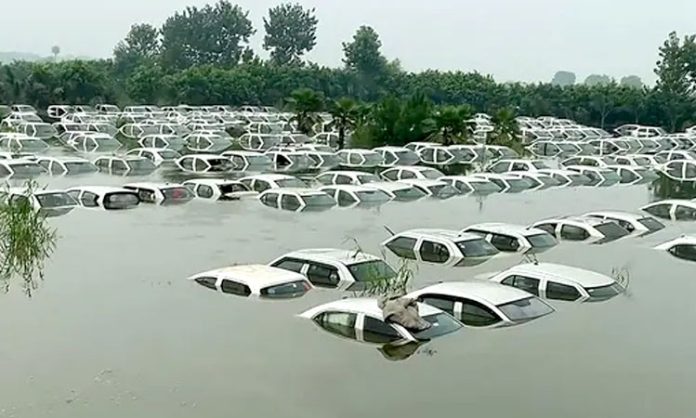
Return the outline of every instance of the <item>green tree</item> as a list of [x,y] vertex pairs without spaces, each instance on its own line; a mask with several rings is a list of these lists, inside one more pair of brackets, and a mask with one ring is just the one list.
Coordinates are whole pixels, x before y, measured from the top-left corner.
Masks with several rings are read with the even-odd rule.
[[455,142],[454,139],[464,139],[469,136],[470,131],[468,121],[473,117],[473,112],[470,106],[445,106],[434,112],[433,119],[437,130],[435,136],[439,137],[444,145],[451,145]]
[[377,33],[372,27],[366,26],[361,26],[354,35],[352,42],[343,43],[344,56],[344,62],[347,68],[354,70],[363,75],[375,77],[383,73],[388,65],[387,59],[382,55],[381,50],[382,44]]
[[492,122],[494,127],[492,144],[506,146],[516,150],[520,153],[521,143],[518,139],[520,133],[518,124],[516,120],[517,114],[512,108],[504,107],[495,112],[492,117]]
[[166,20],[161,30],[162,38],[162,50],[161,57],[164,68],[181,69],[208,64],[226,67],[237,65],[245,53],[245,47],[254,31],[247,12],[225,0],[221,0],[213,6],[207,5],[200,9],[194,6],[186,8],[182,13],[178,12]]
[[339,137],[338,142],[338,150],[344,149],[345,145],[346,132],[354,129],[355,128],[359,110],[357,104],[351,98],[342,98],[332,103],[329,110],[333,118],[333,126],[338,129],[338,133]]
[[576,77],[575,73],[567,71],[558,71],[554,76],[551,82],[551,84],[556,86],[565,87],[574,85],[576,81]]
[[119,74],[127,74],[146,62],[153,62],[158,58],[160,50],[159,30],[148,24],[134,24],[130,29],[124,40],[120,41],[114,49],[114,63],[116,70]]
[[313,127],[318,121],[318,113],[322,111],[324,106],[324,98],[322,94],[308,88],[301,88],[292,92],[290,96],[286,101],[290,111],[294,113],[293,121],[297,123],[298,130],[306,135],[311,135],[313,132]]
[[642,79],[638,76],[634,75],[627,75],[629,76],[622,77],[620,81],[620,85],[623,86],[638,89],[642,89],[643,87],[643,83]]
[[163,70],[158,63],[152,62],[146,62],[135,69],[126,80],[126,92],[129,98],[138,103],[142,103],[159,104],[162,100],[163,93],[166,89],[164,84],[167,79]]
[[694,98],[695,91],[693,74],[690,70],[691,61],[696,58],[696,35],[687,36],[682,40],[673,31],[659,49],[659,60],[654,71],[658,78],[656,88],[651,97],[655,109],[661,113],[664,124],[672,131],[680,129],[693,115],[696,110],[696,104]]
[[264,18],[264,25],[266,34],[264,38],[264,49],[271,51],[271,62],[276,65],[300,64],[304,55],[316,46],[316,30],[318,21],[315,15],[315,9],[305,9],[299,4],[288,4],[280,5],[270,9],[268,19]]

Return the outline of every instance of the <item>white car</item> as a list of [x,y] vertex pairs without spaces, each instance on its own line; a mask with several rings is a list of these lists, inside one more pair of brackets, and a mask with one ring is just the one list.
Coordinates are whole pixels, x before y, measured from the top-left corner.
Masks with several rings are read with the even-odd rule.
[[427,194],[419,189],[406,183],[396,182],[372,182],[364,184],[367,187],[382,191],[388,195],[393,201],[404,202],[411,202],[425,198]]
[[124,185],[123,188],[137,192],[140,202],[145,203],[150,203],[163,206],[186,204],[191,201],[194,197],[190,190],[183,185],[172,183],[159,183],[144,182],[140,183],[132,183]]
[[696,261],[696,235],[682,235],[682,236],[659,245],[655,247],[655,249],[668,252],[672,255],[678,258],[689,261]]
[[79,203],[63,190],[34,190],[30,192],[26,189],[10,189],[7,194],[7,200],[11,205],[20,202],[28,202],[34,210],[38,211],[48,217],[52,217],[64,215],[72,211]]
[[265,155],[272,160],[272,170],[279,172],[301,172],[310,170],[314,164],[313,160],[309,158],[305,152],[297,151],[267,151]]
[[541,299],[525,291],[509,286],[488,281],[470,281],[466,282],[450,282],[433,285],[408,294],[407,297],[440,309],[452,315],[464,324],[473,327],[503,327],[517,325],[531,321],[553,313],[554,309]]
[[632,155],[618,155],[613,157],[616,165],[627,166],[638,166],[650,168],[655,168],[661,165],[662,163],[656,160],[654,155],[644,154],[634,154]]
[[582,215],[585,217],[597,218],[597,219],[614,222],[630,233],[634,233],[638,235],[643,236],[656,232],[665,228],[665,225],[660,222],[656,219],[652,217],[634,213],[619,211],[596,211]]
[[35,162],[27,159],[7,159],[3,160],[0,160],[0,177],[7,177],[24,179],[25,178],[34,178],[44,174],[46,174],[45,170]]
[[541,263],[537,264],[521,264],[494,275],[488,280],[517,288],[536,296],[551,300],[583,302],[594,302],[605,301],[623,293],[625,289],[611,277],[592,271],[569,266],[549,263]]
[[590,180],[584,185],[588,186],[601,187],[606,187],[614,185],[622,181],[617,172],[609,168],[603,168],[588,166],[567,166],[566,169],[579,173]]
[[572,166],[584,166],[602,168],[613,165],[617,164],[615,159],[613,157],[605,156],[575,156],[565,160],[560,163],[562,167],[568,168]]
[[92,174],[98,171],[98,169],[93,163],[88,160],[76,157],[51,157],[41,156],[36,159],[37,164],[38,164],[52,176],[69,176],[87,174]]
[[381,182],[380,178],[372,174],[359,171],[327,171],[315,177],[315,181],[324,185],[363,185],[370,183]]
[[209,289],[228,294],[245,297],[256,297],[266,299],[287,299],[301,297],[313,288],[306,278],[300,274],[263,265],[239,265],[212,270],[197,274],[187,279]]
[[146,175],[155,171],[157,167],[155,165],[152,161],[144,157],[134,156],[106,156],[97,158],[94,162],[94,165],[102,172],[115,175]]
[[416,152],[407,148],[391,146],[386,146],[375,148],[373,150],[381,155],[383,159],[382,167],[411,166],[420,162],[420,158]]
[[658,170],[666,176],[674,180],[681,181],[696,181],[696,160],[678,160],[669,162],[658,168]]
[[9,133],[0,134],[0,147],[1,149],[13,152],[29,152],[36,153],[45,151],[50,147],[44,141],[37,137],[28,136],[24,134]]
[[469,163],[466,153],[457,148],[440,146],[432,146],[432,143],[431,146],[423,148],[418,152],[418,154],[422,163],[439,166],[445,166],[465,163]]
[[235,171],[255,171],[260,172],[268,170],[272,167],[273,161],[265,154],[253,151],[225,151],[220,155],[230,159],[234,166]]
[[472,266],[481,264],[500,252],[480,235],[467,233],[461,234],[457,231],[436,229],[415,229],[399,233],[385,241],[380,245],[399,257],[429,263],[450,266]]
[[537,172],[549,175],[560,183],[558,187],[570,187],[586,185],[590,182],[590,179],[583,175],[575,171],[570,170],[558,169],[551,169],[547,170],[540,170]]
[[627,230],[610,220],[604,220],[592,217],[578,216],[574,217],[566,217],[552,218],[536,222],[529,227],[542,230],[558,239],[570,241],[587,241],[599,244],[607,243],[621,238],[630,234]]
[[246,185],[238,181],[222,179],[193,179],[184,182],[183,185],[187,187],[197,198],[216,201],[237,200],[254,197],[258,196],[258,192],[251,191]]
[[80,204],[81,207],[88,208],[108,210],[119,210],[136,208],[140,202],[137,192],[119,187],[99,186],[82,186],[65,190],[69,195]]
[[214,134],[201,134],[194,132],[185,137],[187,149],[193,152],[208,153],[215,153],[224,151],[232,145],[228,138]]
[[560,186],[561,182],[550,175],[536,171],[528,171],[514,172],[515,171],[506,173],[509,175],[518,177],[526,180],[532,185],[529,190],[541,190],[553,187]]
[[230,160],[219,155],[213,154],[191,154],[182,157],[176,160],[175,163],[182,171],[190,173],[195,173],[199,174],[204,173],[216,174],[229,172],[233,170],[234,166]]
[[662,219],[678,221],[696,221],[696,200],[689,200],[671,199],[655,202],[654,202],[641,208],[641,210]]
[[15,131],[22,134],[43,140],[48,140],[53,138],[57,136],[58,132],[52,124],[41,122],[24,122],[15,126]]
[[505,174],[477,173],[472,175],[481,178],[491,182],[497,185],[501,189],[500,192],[505,193],[518,193],[529,189],[533,187],[533,183],[528,180],[515,175]]
[[277,188],[264,191],[258,197],[259,201],[264,205],[272,208],[295,212],[310,211],[321,211],[330,209],[336,205],[336,201],[326,193],[316,189],[300,188]]
[[326,193],[337,201],[339,207],[353,208],[356,207],[375,207],[391,201],[391,196],[380,190],[360,185],[333,185],[329,186],[320,187],[319,190]]
[[315,170],[328,170],[336,168],[340,165],[340,161],[337,155],[333,152],[316,151],[306,150],[301,151],[310,159],[311,163],[310,169]]
[[484,238],[501,252],[542,252],[554,247],[558,244],[555,238],[543,230],[530,228],[521,225],[501,223],[484,223],[469,226],[462,230],[461,233],[474,234],[478,235]]
[[352,298],[350,299],[343,299],[318,306],[299,314],[303,318],[310,319],[323,329],[340,337],[360,342],[373,344],[402,345],[410,342],[418,343],[440,337],[458,331],[463,325],[449,314],[429,305],[417,303],[419,316],[432,325],[427,329],[419,332],[411,331],[400,325],[385,318],[377,300],[368,298]]
[[239,180],[242,183],[247,186],[250,190],[255,191],[260,193],[269,189],[286,188],[307,188],[307,184],[303,181],[294,176],[279,174],[262,174],[258,175],[245,177]]
[[348,168],[374,168],[380,166],[383,162],[382,156],[378,153],[371,150],[361,149],[345,149],[337,152],[336,154],[340,161],[340,166]]
[[176,135],[170,135],[156,134],[154,135],[148,135],[141,138],[138,142],[142,148],[147,148],[170,149],[176,151],[180,151],[184,149],[186,145],[186,141],[182,138]]
[[437,143],[429,142],[421,142],[415,141],[417,142],[410,142],[403,147],[416,153],[417,153],[423,149],[425,148],[434,147],[441,147],[442,145]]
[[281,145],[281,137],[275,134],[256,134],[248,133],[241,136],[239,140],[241,148],[247,151],[264,151],[276,146]]
[[629,185],[642,184],[654,181],[659,177],[654,170],[647,167],[622,165],[615,165],[606,167],[616,172],[620,179],[621,184]]
[[127,156],[134,156],[143,157],[149,160],[157,167],[164,165],[174,165],[176,160],[182,157],[180,153],[172,149],[160,148],[137,148],[131,150],[126,153]]
[[473,176],[454,175],[456,176],[448,176],[442,177],[438,180],[448,184],[456,189],[461,194],[478,194],[483,195],[500,192],[501,188],[497,185],[485,179]]
[[399,183],[410,185],[424,193],[426,196],[438,199],[449,199],[459,194],[459,192],[453,187],[448,184],[448,183],[437,180],[423,179],[410,179],[408,180],[401,180]]
[[308,278],[312,284],[318,287],[351,290],[358,288],[363,288],[368,283],[378,282],[395,278],[397,274],[392,267],[379,257],[362,252],[346,250],[325,248],[323,249],[308,249],[292,252],[284,255],[269,263],[269,265],[302,274]]
[[654,158],[659,162],[664,164],[673,161],[684,161],[682,160],[696,161],[696,152],[688,150],[672,150],[668,151],[663,151],[655,154]]
[[120,142],[110,135],[106,134],[90,132],[82,132],[71,136],[70,139],[66,140],[66,145],[79,152],[91,153],[94,152],[114,152],[123,146]]
[[499,174],[508,173],[514,171],[534,172],[551,168],[544,161],[538,160],[514,159],[507,159],[503,160],[499,160],[488,167],[486,171]]
[[393,181],[417,179],[437,180],[442,177],[444,177],[444,174],[438,170],[433,168],[421,166],[400,166],[385,170],[380,173],[381,178],[387,181]]

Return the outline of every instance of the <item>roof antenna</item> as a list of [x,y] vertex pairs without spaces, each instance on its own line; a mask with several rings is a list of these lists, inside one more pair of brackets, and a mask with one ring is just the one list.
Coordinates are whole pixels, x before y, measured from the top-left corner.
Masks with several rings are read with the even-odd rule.
[[383,224],[384,229],[391,235],[394,236],[396,235],[394,231],[389,228],[388,226],[384,225]]

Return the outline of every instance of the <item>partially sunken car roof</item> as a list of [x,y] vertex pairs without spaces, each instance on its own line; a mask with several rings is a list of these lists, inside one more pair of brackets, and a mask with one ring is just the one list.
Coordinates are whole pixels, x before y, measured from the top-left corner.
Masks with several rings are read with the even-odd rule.
[[416,298],[424,294],[433,293],[445,295],[450,295],[458,297],[476,299],[480,301],[485,301],[496,306],[528,298],[533,295],[517,288],[492,282],[482,281],[468,281],[466,282],[450,282],[433,285],[416,291],[409,294],[408,297]]
[[642,214],[629,212],[625,211],[592,211],[584,216],[601,216],[610,218],[623,219],[628,219],[636,221],[646,218],[646,216]]
[[459,175],[455,175],[451,176],[444,176],[438,179],[438,180],[442,181],[443,180],[457,180],[467,182],[488,183],[488,180],[484,178],[480,177],[471,176]]
[[305,277],[298,273],[264,265],[239,265],[237,266],[231,266],[200,273],[190,277],[189,280],[194,280],[201,277],[211,277],[227,279],[247,285],[255,293],[259,293],[260,289],[289,282],[298,281],[306,281]]
[[350,176],[352,177],[368,175],[366,176],[374,176],[374,174],[361,171],[346,171],[336,170],[332,170],[330,171],[326,171],[320,174],[320,176],[331,175],[340,174]]
[[195,157],[203,159],[222,159],[227,160],[227,158],[223,156],[215,154],[190,154],[185,156],[181,158],[194,157]]
[[152,152],[157,153],[164,151],[169,151],[167,152],[173,151],[175,151],[170,148],[166,148],[148,147],[139,147],[141,148],[136,148],[129,150],[129,153],[133,153],[139,151],[148,151]]
[[297,194],[301,196],[314,195],[325,195],[326,193],[322,191],[317,189],[307,188],[282,188],[280,189],[269,189],[264,192],[277,193],[293,193]]
[[374,188],[368,187],[364,185],[355,185],[349,184],[351,185],[328,185],[320,187],[319,190],[323,191],[328,189],[337,190],[341,190],[349,192],[374,192],[377,190]]
[[131,187],[136,188],[145,188],[162,189],[166,189],[176,187],[185,187],[181,184],[176,183],[160,182],[140,182],[136,183],[130,183],[123,186],[125,188]]
[[220,179],[208,178],[204,178],[200,179],[191,179],[184,182],[185,183],[204,184],[202,185],[216,186],[230,184],[242,184],[237,180]]
[[39,156],[41,157],[37,157],[37,161],[42,161],[40,160],[49,161],[56,161],[64,163],[77,162],[85,163],[89,163],[90,161],[86,159],[72,156]]
[[679,237],[661,244],[655,247],[655,249],[664,250],[668,250],[675,246],[680,245],[689,245],[696,246],[696,235],[683,235]]
[[479,235],[471,233],[461,233],[454,230],[421,228],[423,229],[415,229],[404,231],[396,235],[399,236],[404,235],[421,236],[425,238],[430,237],[451,240],[457,242],[467,240],[482,239]]
[[375,188],[383,190],[392,191],[402,190],[414,187],[406,183],[394,182],[372,182],[365,185],[368,187]]
[[593,271],[565,265],[549,263],[541,263],[537,264],[521,264],[513,267],[505,271],[505,273],[513,273],[523,275],[527,274],[539,276],[540,275],[545,276],[550,280],[571,283],[575,283],[587,288],[605,286],[615,283],[614,279],[608,276]]
[[[343,312],[362,313],[379,319],[384,320],[382,310],[378,305],[378,300],[371,298],[347,298],[324,304],[313,308],[299,315],[306,318],[312,318],[318,314],[327,311],[336,311]],[[420,317],[442,313],[442,311],[434,307],[421,303],[417,303]]]
[[258,175],[250,176],[242,178],[241,180],[251,180],[253,179],[258,180],[275,181],[279,180],[296,179],[296,177],[287,175],[279,174],[260,174]]
[[470,229],[480,230],[492,233],[507,234],[516,234],[525,236],[534,235],[548,232],[535,228],[529,228],[523,225],[503,223],[483,223],[466,227],[465,230],[472,230]]
[[426,179],[403,179],[398,181],[398,182],[410,185],[425,187],[446,185],[448,184],[440,180]]
[[234,150],[236,151],[226,151],[219,155],[226,157],[227,156],[235,156],[233,155],[242,156],[258,156],[265,155],[264,153],[253,151],[246,151],[240,150],[242,151],[238,151]]
[[67,189],[67,191],[80,190],[87,191],[99,195],[116,192],[119,193],[127,192],[128,193],[135,193],[134,191],[122,188],[123,187],[105,186],[78,186]]
[[650,203],[642,208],[641,209],[649,208],[653,206],[664,204],[675,205],[683,205],[691,207],[696,208],[696,200],[674,199],[668,199]]
[[320,249],[305,249],[286,254],[285,257],[305,259],[319,261],[338,262],[347,265],[351,265],[363,262],[370,261],[380,260],[382,259],[373,255],[353,250],[334,249],[326,248],[322,248]]

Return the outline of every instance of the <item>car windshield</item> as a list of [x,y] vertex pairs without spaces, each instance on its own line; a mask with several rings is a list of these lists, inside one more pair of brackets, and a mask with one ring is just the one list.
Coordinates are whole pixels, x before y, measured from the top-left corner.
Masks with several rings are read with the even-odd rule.
[[617,172],[616,172],[612,170],[604,170],[599,173],[607,180],[610,181],[615,181],[617,182],[621,180],[621,179]]
[[192,200],[194,196],[190,190],[186,187],[169,187],[167,188],[162,188],[160,189],[165,199],[165,202],[169,202],[174,201],[179,202],[183,202]]
[[495,255],[499,253],[496,247],[495,247],[487,241],[483,239],[475,239],[469,240],[456,242],[457,247],[461,250],[462,254],[466,257],[487,257]]
[[414,164],[419,163],[420,159],[417,154],[416,154],[411,151],[395,151],[394,154],[398,157],[399,164],[406,165]]
[[48,148],[48,145],[40,139],[22,139],[15,142],[19,147],[19,149],[26,151],[39,151]]
[[535,168],[540,170],[545,169],[549,169],[550,167],[543,162],[541,161],[532,161],[531,163]]
[[590,296],[590,301],[601,301],[610,299],[624,292],[624,288],[617,283],[615,283],[606,286],[586,288],[585,289]]
[[532,187],[532,183],[528,180],[526,179],[506,179],[512,189],[526,189]]
[[379,182],[381,181],[377,176],[370,174],[361,174],[356,176],[357,179],[359,184],[363,184]]
[[361,202],[386,202],[392,199],[387,194],[380,190],[365,190],[361,191],[354,192]]
[[591,181],[590,180],[589,178],[583,175],[579,174],[568,174],[568,177],[573,185],[582,185],[587,184]]
[[448,151],[455,157],[455,161],[465,161],[469,159],[470,155],[467,151],[467,150],[456,148],[448,148]]
[[301,195],[302,200],[304,201],[307,206],[315,207],[320,206],[334,206],[336,203],[333,198],[332,198],[326,194],[322,193],[320,194],[313,194]]
[[51,125],[45,124],[36,124],[38,125],[34,125],[35,132],[35,136],[43,138],[49,138],[55,136],[57,133],[56,129]]
[[275,181],[276,184],[281,188],[305,188],[308,186],[302,180],[295,178],[288,178],[286,179],[280,179]]
[[650,217],[646,217],[646,218],[639,219],[638,222],[644,226],[650,231],[657,231],[665,228],[665,225],[655,219]]
[[362,155],[365,159],[365,161],[363,165],[368,166],[375,166],[379,165],[383,163],[383,159],[381,155],[377,153],[366,153]]
[[540,234],[529,235],[525,237],[529,241],[533,248],[548,248],[557,245],[556,240],[550,234],[546,233],[538,233]]
[[76,201],[66,193],[62,192],[56,192],[52,193],[43,193],[35,195],[41,207],[42,208],[46,209],[77,205]]
[[429,187],[428,189],[432,195],[432,196],[444,199],[452,197],[458,194],[457,190],[450,186],[451,185],[444,184],[440,185],[434,185]]
[[113,192],[107,194],[104,198],[104,207],[107,209],[127,209],[135,207],[139,204],[139,199],[136,193],[132,192]]
[[629,232],[617,224],[613,222],[609,222],[598,225],[594,227],[607,238],[619,238],[624,236],[629,235]]
[[493,183],[489,182],[472,181],[469,184],[475,192],[496,192],[502,190],[498,186]]
[[64,164],[68,174],[83,174],[94,173],[98,171],[97,167],[93,164],[87,161],[77,161],[73,162],[65,162]]
[[398,200],[416,200],[425,197],[426,195],[424,192],[414,187],[409,187],[407,188],[399,189],[392,192]]
[[307,155],[301,154],[287,154],[286,156],[292,163],[295,168],[306,168],[310,167],[315,164],[313,162]]
[[97,144],[100,149],[115,149],[120,147],[122,145],[117,140],[113,138],[99,137],[92,137],[92,138]]
[[144,171],[155,170],[156,168],[153,162],[145,158],[140,159],[126,160],[127,163],[131,170],[138,171]]
[[535,296],[532,296],[527,298],[500,305],[498,307],[509,319],[515,322],[522,322],[527,321],[547,315],[555,311],[550,306]]
[[646,166],[646,167],[651,165],[651,162],[649,158],[645,157],[634,157],[633,161],[634,161],[635,164],[642,166]]
[[234,167],[231,161],[227,159],[221,158],[207,159],[208,164],[211,166],[210,171],[215,171],[220,172],[232,170]]
[[171,150],[161,150],[157,152],[161,158],[165,160],[173,160],[177,159],[181,157],[181,154],[175,151]]
[[546,186],[549,187],[556,186],[561,184],[561,182],[557,180],[550,176],[544,175],[539,175],[538,177],[537,175],[537,180],[541,182]]
[[348,265],[348,268],[356,282],[364,282],[388,280],[392,279],[397,276],[397,274],[392,267],[382,260],[374,260]]
[[272,163],[269,157],[268,157],[264,155],[247,155],[246,158],[250,166],[252,166],[271,165]]
[[432,169],[427,169],[429,170],[422,170],[421,173],[426,179],[435,180],[436,180],[444,176],[444,174],[436,170]]
[[10,166],[15,176],[37,176],[43,174],[44,170],[38,164],[32,163],[17,163]]
[[261,289],[260,293],[262,297],[269,299],[287,299],[301,297],[312,287],[304,280],[299,280],[297,281],[276,285]]
[[436,314],[423,316],[424,320],[431,324],[431,327],[423,331],[414,333],[412,335],[419,340],[428,340],[449,334],[459,330],[463,325],[448,314],[443,312]]

